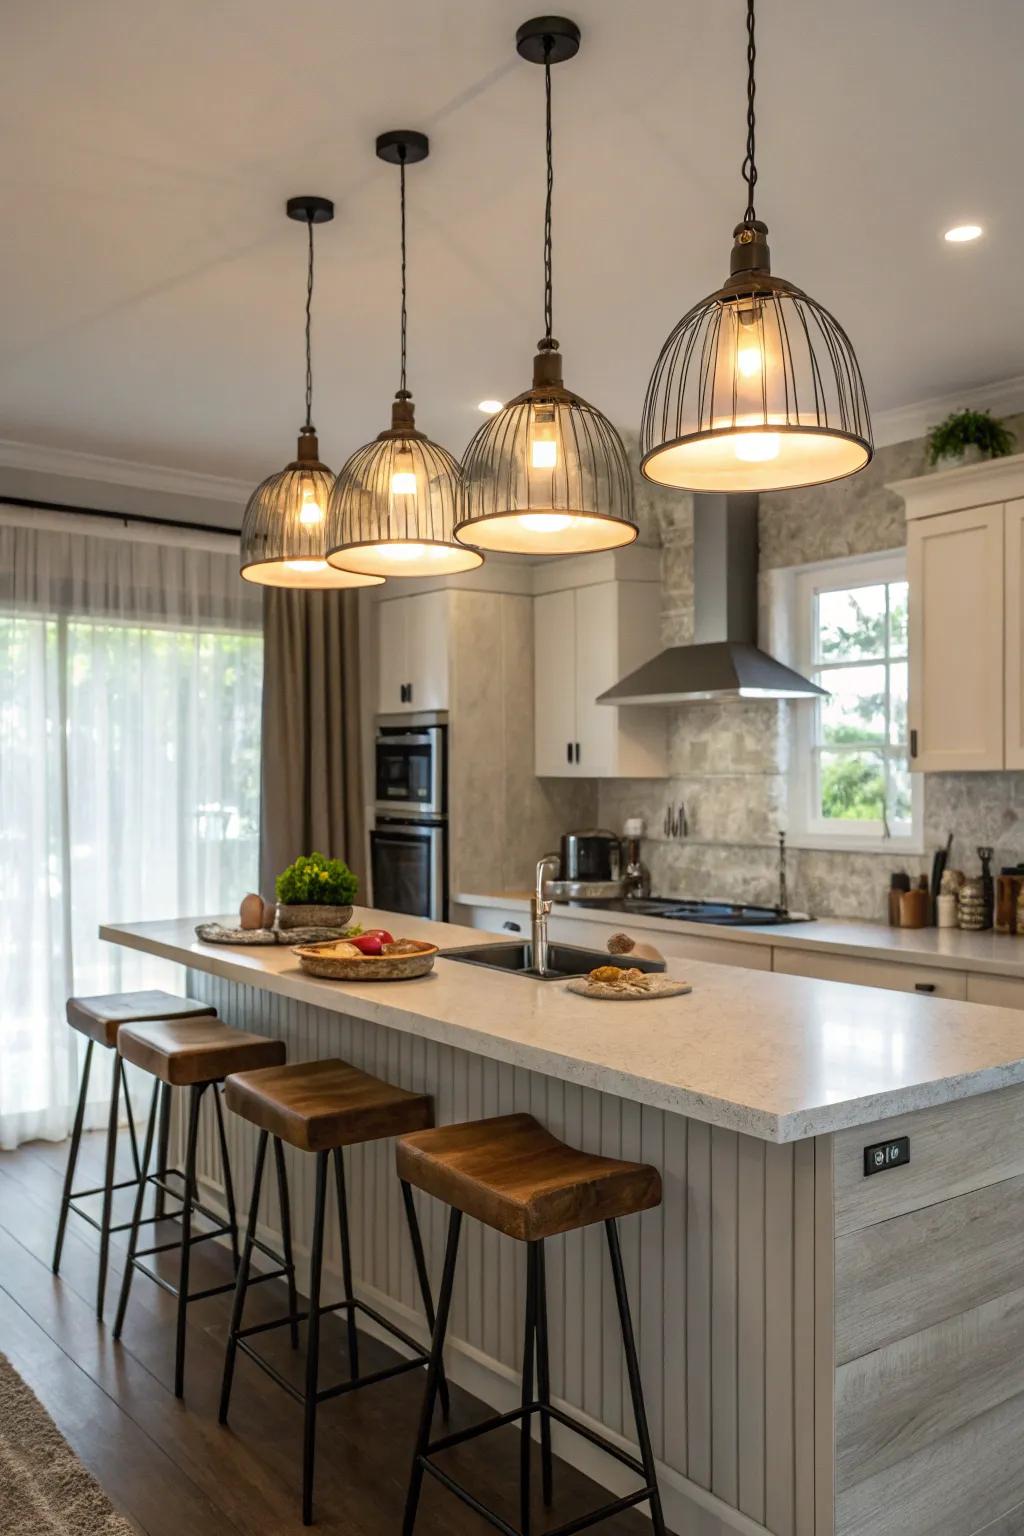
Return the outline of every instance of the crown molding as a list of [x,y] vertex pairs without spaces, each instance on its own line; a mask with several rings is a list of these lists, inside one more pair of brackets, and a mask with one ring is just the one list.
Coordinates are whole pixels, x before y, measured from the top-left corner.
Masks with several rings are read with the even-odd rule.
[[105,456],[9,440],[0,439],[0,468],[86,480],[208,500],[227,502],[239,507],[247,503],[254,484],[227,478]]
[[931,398],[877,414],[873,419],[875,445],[879,447],[924,437],[932,427],[953,411],[964,409],[988,409],[998,415],[1013,414],[1024,411],[1024,374],[1008,379]]

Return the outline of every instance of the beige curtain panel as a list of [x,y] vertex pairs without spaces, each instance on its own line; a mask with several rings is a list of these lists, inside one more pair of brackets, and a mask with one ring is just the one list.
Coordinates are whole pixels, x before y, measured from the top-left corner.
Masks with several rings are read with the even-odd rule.
[[273,899],[275,877],[298,856],[315,851],[345,860],[362,881],[364,844],[360,748],[360,714],[357,593],[353,592],[309,592],[270,588],[264,592],[264,672],[262,730],[260,888],[265,897]]

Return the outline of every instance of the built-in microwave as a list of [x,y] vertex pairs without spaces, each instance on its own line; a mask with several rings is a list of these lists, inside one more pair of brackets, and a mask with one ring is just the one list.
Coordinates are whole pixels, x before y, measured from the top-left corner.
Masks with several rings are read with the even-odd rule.
[[378,722],[375,744],[375,802],[378,813],[417,816],[444,816],[447,811],[446,778],[446,725],[395,724]]

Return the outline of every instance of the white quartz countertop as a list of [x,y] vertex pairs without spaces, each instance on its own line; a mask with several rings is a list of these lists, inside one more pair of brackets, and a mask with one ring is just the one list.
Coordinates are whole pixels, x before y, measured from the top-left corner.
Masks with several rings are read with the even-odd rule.
[[[742,927],[683,921],[555,903],[551,916],[620,926],[625,930],[654,930],[786,948],[818,949],[844,955],[883,958],[892,961],[1024,978],[1024,936],[933,928],[901,929],[862,920],[830,918],[785,924]],[[529,912],[529,893],[517,892],[460,894],[452,899],[463,906]]]
[[[308,977],[288,948],[209,945],[195,939],[196,918],[101,925],[100,937],[213,975],[589,1087],[777,1142],[793,1141],[1024,1082],[1024,1012],[711,964],[670,959],[668,973],[693,983],[691,995],[636,1003],[599,1002],[572,995],[561,981],[542,981],[439,959],[430,976],[400,983],[341,983]],[[354,920],[449,947],[485,942],[481,931],[358,908]]]

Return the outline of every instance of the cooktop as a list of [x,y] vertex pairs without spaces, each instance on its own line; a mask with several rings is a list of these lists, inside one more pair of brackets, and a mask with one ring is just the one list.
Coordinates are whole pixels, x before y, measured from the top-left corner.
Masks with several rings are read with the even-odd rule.
[[626,898],[586,904],[609,911],[637,915],[653,915],[668,919],[731,926],[758,926],[810,921],[806,914],[794,914],[780,908],[715,900],[686,900],[651,897],[647,898]]

